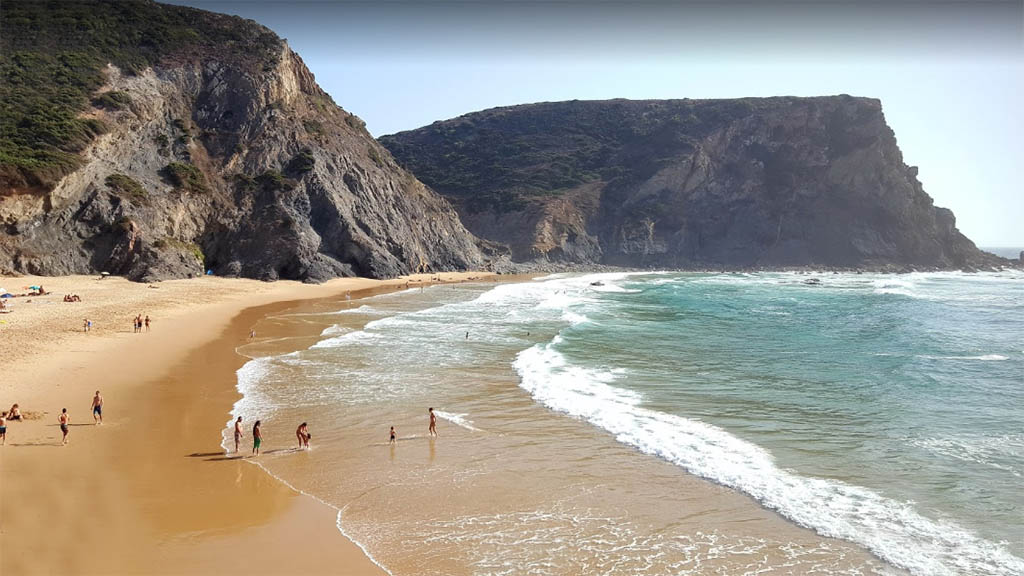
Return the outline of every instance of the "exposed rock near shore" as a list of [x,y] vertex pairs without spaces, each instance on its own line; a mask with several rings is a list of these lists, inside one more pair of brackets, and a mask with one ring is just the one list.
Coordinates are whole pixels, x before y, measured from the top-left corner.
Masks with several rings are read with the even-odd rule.
[[918,181],[916,168],[905,165],[892,130],[886,124],[879,100],[837,96],[812,98],[787,97],[737,100],[579,101],[534,104],[487,110],[381,138],[397,160],[455,205],[468,229],[479,236],[508,246],[518,261],[542,260],[641,267],[753,269],[808,266],[891,270],[977,268],[1007,265],[1009,261],[981,251],[957,230],[952,211],[935,206]]
[[[8,85],[4,94],[14,111],[24,116],[20,124],[4,124],[6,147],[0,167],[0,270],[46,275],[109,272],[137,279],[159,279],[213,273],[264,279],[284,278],[317,281],[337,276],[390,277],[407,273],[484,267],[484,257],[450,205],[394,162],[388,151],[370,136],[360,119],[338,107],[319,87],[300,57],[270,31],[253,22],[192,9],[145,2],[21,3],[4,3],[3,65]],[[98,87],[57,128],[88,126],[81,148],[45,142],[22,129],[37,118],[29,106],[59,106],[50,99],[33,104],[32,80],[47,90],[73,72],[91,82],[97,48],[118,43],[112,63],[96,70]],[[182,39],[155,50],[124,43],[134,29],[143,37]],[[118,38],[97,37],[107,29],[118,30]],[[132,72],[124,68],[140,59],[145,64]],[[68,112],[54,107],[53,116]],[[161,25],[156,31],[139,27]]]

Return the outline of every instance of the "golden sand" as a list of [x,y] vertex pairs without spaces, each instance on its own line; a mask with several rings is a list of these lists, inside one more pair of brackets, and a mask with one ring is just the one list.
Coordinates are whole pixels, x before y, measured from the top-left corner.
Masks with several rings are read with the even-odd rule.
[[[114,278],[99,280],[93,277],[3,278],[0,285],[15,293],[30,285],[42,285],[50,295],[13,300],[13,313],[0,315],[0,404],[4,410],[16,402],[35,419],[9,423],[7,443],[0,452],[0,572],[15,574],[238,573],[373,574],[381,571],[335,528],[336,511],[289,489],[244,461],[222,458],[219,441],[225,417],[236,398],[234,373],[245,359],[232,353],[258,319],[297,300],[339,295],[344,292],[482,277],[479,273],[421,275],[389,281],[341,279],[315,286],[291,282],[270,283],[210,277],[145,285]],[[89,406],[96,389],[103,393],[105,424],[95,427]],[[57,415],[67,407],[72,421],[69,445],[61,446]],[[152,332],[133,334],[132,320],[138,313],[152,318]],[[64,294],[79,294],[82,302],[63,303]],[[84,318],[94,321],[91,333],[81,331]]]

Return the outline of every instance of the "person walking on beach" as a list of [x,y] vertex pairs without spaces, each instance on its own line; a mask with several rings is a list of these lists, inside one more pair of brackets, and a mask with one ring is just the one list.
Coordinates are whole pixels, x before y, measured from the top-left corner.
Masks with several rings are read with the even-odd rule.
[[307,423],[303,422],[296,430],[296,435],[298,439],[299,445],[299,449],[309,448],[309,440],[311,436],[308,431]]
[[394,426],[391,426],[390,431],[390,437],[389,444],[392,445],[396,444],[396,432]]
[[99,390],[97,390],[93,399],[92,400],[92,407],[91,405],[94,421],[97,425],[102,424],[103,419],[102,415],[102,411],[103,399],[101,395]]
[[429,416],[429,426],[428,433],[432,436],[437,437],[436,426],[436,417],[433,407],[428,408]]
[[145,331],[148,332],[150,331],[150,325],[151,321],[149,316],[147,315],[145,318],[144,323],[145,327]]
[[240,449],[240,442],[242,438],[243,434],[241,425],[242,421],[242,417],[238,416],[235,422],[234,427],[234,437],[235,453],[238,453]]
[[83,320],[83,331],[85,332],[89,332],[91,328],[92,324],[90,320],[86,318],[84,319]]
[[6,422],[7,412],[2,412],[0,415],[0,445],[5,445],[6,441]]
[[63,435],[62,440],[62,445],[66,445],[68,442],[69,428],[70,418],[67,412],[67,408],[63,408],[61,413],[59,417],[59,422],[61,431]]
[[253,433],[253,446],[252,453],[255,455],[259,455],[260,446],[262,442],[261,425],[261,421],[257,420],[254,425],[252,435]]

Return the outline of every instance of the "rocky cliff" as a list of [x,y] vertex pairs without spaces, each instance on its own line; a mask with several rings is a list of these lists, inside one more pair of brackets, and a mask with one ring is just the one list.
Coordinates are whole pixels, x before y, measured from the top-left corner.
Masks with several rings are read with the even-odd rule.
[[952,212],[935,206],[917,179],[917,169],[906,165],[878,100],[840,96],[811,98],[787,97],[737,100],[581,101],[536,104],[486,110],[380,139],[397,160],[454,204],[468,228],[479,236],[508,245],[517,260],[557,260],[633,266],[703,267],[818,266],[888,268],[919,267],[968,268],[1003,264],[1003,260],[983,252],[957,230]]
[[450,204],[396,164],[387,150],[370,137],[359,118],[339,108],[318,86],[298,55],[270,31],[251,21],[145,1],[94,1],[60,2],[5,1],[0,7],[3,27],[0,49],[0,271],[54,274],[109,272],[139,279],[182,277],[212,269],[215,273],[266,279],[289,278],[315,281],[342,275],[385,277],[411,272],[462,269],[484,265],[481,253]]

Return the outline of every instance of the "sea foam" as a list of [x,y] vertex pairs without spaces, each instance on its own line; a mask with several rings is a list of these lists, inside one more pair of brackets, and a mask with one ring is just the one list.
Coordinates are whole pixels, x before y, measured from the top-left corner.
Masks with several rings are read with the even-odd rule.
[[692,473],[746,493],[790,519],[825,536],[845,539],[864,546],[886,561],[920,575],[951,576],[966,573],[982,573],[999,576],[1024,575],[1024,561],[1008,552],[1003,545],[989,542],[948,521],[926,518],[916,511],[911,503],[892,500],[871,490],[834,480],[803,476],[779,468],[770,453],[715,426],[703,422],[644,408],[639,395],[611,385],[618,376],[614,371],[571,365],[552,343],[537,345],[520,353],[514,363],[523,387],[538,401],[550,408],[590,422],[614,435],[617,440],[680,466]]
[[464,413],[460,414],[447,412],[439,410],[434,410],[434,414],[440,418],[467,430],[475,432],[481,432],[482,430],[474,426],[472,421],[467,419],[468,414]]

